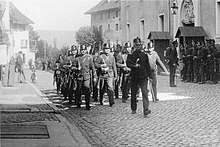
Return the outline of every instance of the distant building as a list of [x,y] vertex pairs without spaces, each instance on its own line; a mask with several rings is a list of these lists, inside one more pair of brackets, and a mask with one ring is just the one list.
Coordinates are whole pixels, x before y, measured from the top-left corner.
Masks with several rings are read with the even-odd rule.
[[2,51],[6,54],[1,54],[1,58],[6,58],[3,60],[6,60],[5,63],[8,63],[11,57],[16,57],[19,51],[22,51],[24,60],[26,65],[28,65],[28,61],[31,59],[35,60],[35,53],[37,52],[36,45],[36,41],[29,40],[29,33],[28,26],[31,24],[33,24],[33,21],[31,20],[19,11],[13,4],[8,2],[3,2],[5,3],[1,3],[1,7],[3,4],[5,8],[4,14],[2,18],[2,23],[4,27],[2,29],[8,37],[7,36],[8,40],[9,41],[5,42],[7,45],[6,52]]
[[103,33],[102,34],[104,41],[110,44],[116,44],[121,43],[121,17],[120,0],[102,0],[102,1],[92,8],[85,13],[86,14],[90,14],[91,16],[91,26],[95,26],[98,27],[99,31]]

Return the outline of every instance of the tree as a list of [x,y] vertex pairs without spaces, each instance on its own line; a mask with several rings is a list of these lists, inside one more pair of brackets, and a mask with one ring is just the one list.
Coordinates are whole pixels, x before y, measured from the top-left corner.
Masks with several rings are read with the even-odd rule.
[[36,54],[36,58],[44,58],[45,54],[45,48],[47,50],[46,46],[47,47],[46,43],[47,45],[47,42],[43,40],[39,39],[41,40],[37,41],[37,50],[38,50]]
[[69,47],[67,46],[63,46],[60,50],[60,54],[67,55],[68,53]]
[[76,41],[78,44],[82,44],[88,46],[91,44],[93,44],[94,41],[92,28],[87,26],[84,26],[80,28],[76,33],[75,37]]

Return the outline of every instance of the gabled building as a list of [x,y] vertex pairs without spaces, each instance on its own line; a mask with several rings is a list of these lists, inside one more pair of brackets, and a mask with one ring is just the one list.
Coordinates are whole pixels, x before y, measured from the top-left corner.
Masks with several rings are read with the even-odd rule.
[[4,13],[2,17],[2,28],[3,32],[7,37],[7,41],[3,41],[1,44],[7,44],[6,51],[0,51],[2,53],[7,54],[5,55],[1,54],[1,58],[4,58],[6,64],[7,64],[13,56],[15,59],[19,51],[22,51],[25,64],[28,65],[28,61],[31,59],[35,60],[35,54],[37,51],[35,44],[34,45],[30,45],[29,34],[29,26],[30,24],[34,24],[35,23],[23,14],[10,2],[4,2],[0,4],[5,6],[5,8]]
[[91,16],[91,27],[96,26],[102,34],[104,41],[105,42],[111,44],[116,44],[121,43],[121,15],[120,0],[102,0],[102,1],[92,8],[85,13],[86,14],[90,14]]

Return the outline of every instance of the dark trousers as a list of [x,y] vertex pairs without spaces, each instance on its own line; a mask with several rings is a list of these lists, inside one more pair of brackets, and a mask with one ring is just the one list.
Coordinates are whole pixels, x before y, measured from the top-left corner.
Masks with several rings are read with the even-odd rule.
[[130,88],[131,88],[131,76],[130,78],[129,74],[123,74],[122,77],[122,99],[127,100],[129,96],[128,96]]
[[86,108],[89,108],[90,106],[90,79],[87,80],[78,80],[77,82],[76,97],[75,95],[76,101],[76,105],[79,106],[81,105],[81,95],[83,91],[85,95]]
[[98,88],[100,81],[100,77],[99,75],[96,82],[93,82],[93,99],[96,103],[98,100],[98,94],[99,86]]
[[194,80],[193,78],[194,82],[198,82],[198,76],[199,72],[198,74],[199,71],[198,62],[199,61],[195,60],[193,62],[193,70]]
[[193,62],[192,61],[188,61],[187,64],[188,65],[187,68],[187,81],[190,82],[191,81],[192,83],[194,79],[194,75],[193,72],[194,74],[193,69]]
[[112,104],[114,104],[114,94],[113,89],[114,91],[114,85],[113,87],[114,80],[113,82],[114,78],[112,77],[100,77],[100,103],[102,103],[103,99],[103,97],[106,90],[109,98],[109,102],[110,106]]
[[203,62],[201,61],[199,61],[198,64],[199,69],[198,78],[199,82],[200,82],[204,83],[205,81],[205,66]]
[[131,109],[132,111],[136,111],[137,109],[137,93],[139,89],[140,88],[141,88],[142,94],[143,105],[143,109],[144,113],[148,110],[149,106],[148,91],[148,79],[146,78],[138,80],[136,79],[138,78],[133,78],[132,76],[131,81]]
[[169,65],[170,75],[170,86],[174,86],[175,84],[175,77],[176,67],[172,65]]

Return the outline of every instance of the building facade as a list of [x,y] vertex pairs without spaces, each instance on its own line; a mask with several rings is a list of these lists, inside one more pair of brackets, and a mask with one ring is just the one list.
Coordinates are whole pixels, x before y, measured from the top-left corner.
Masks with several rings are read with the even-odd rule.
[[91,27],[96,26],[102,34],[103,40],[106,43],[108,43],[112,45],[115,44],[121,43],[121,18],[120,1],[118,0],[102,0],[100,3],[95,6],[85,13],[86,14],[90,14],[91,16]]
[[[102,30],[105,41],[110,40],[116,43],[116,39],[123,43],[128,41],[132,42],[135,37],[140,37],[144,42],[148,42],[148,39],[150,32],[168,32],[170,35],[170,39],[172,40],[176,39],[179,27],[194,27],[201,26],[204,30],[206,34],[205,39],[215,39],[217,43],[220,43],[220,0],[109,0],[102,0],[100,3],[85,13],[87,14],[91,14],[91,25],[99,27],[101,31]],[[172,14],[171,7],[175,1],[178,7],[177,11],[175,15]],[[116,13],[120,13],[119,17],[114,17]],[[119,27],[119,31],[116,31],[116,23]]]
[[30,59],[35,60],[35,54],[37,51],[35,44],[31,43],[31,46],[30,43],[29,36],[29,25],[34,23],[30,19],[23,14],[11,3],[2,1],[1,5],[4,5],[5,9],[4,14],[2,17],[2,31],[7,37],[6,41],[4,41],[0,44],[4,45],[2,46],[6,45],[6,48],[2,47],[0,52],[3,54],[1,54],[2,62],[4,63],[0,63],[1,64],[5,64],[9,63],[9,62],[12,57],[16,58],[16,55],[17,57],[19,51],[22,51],[25,65],[28,65],[28,62]]

